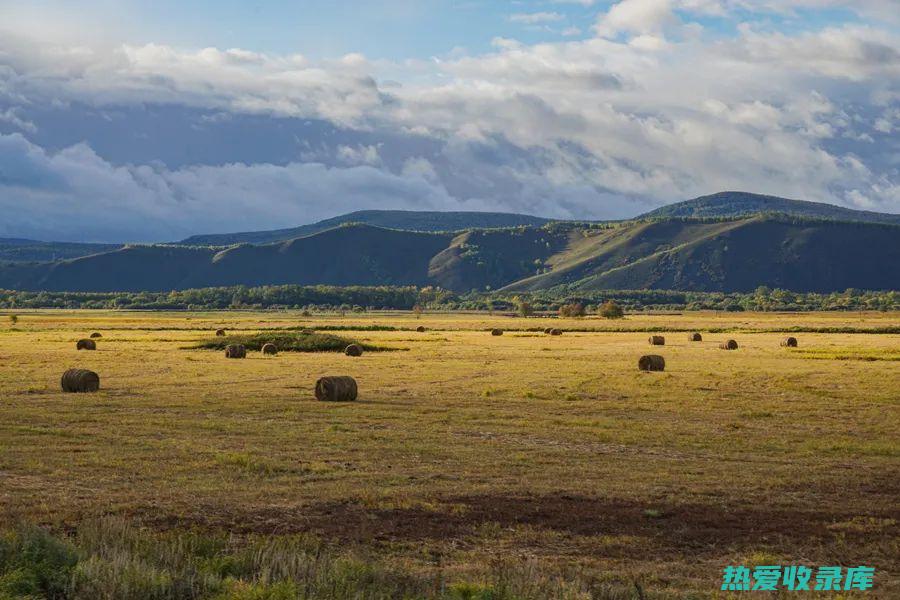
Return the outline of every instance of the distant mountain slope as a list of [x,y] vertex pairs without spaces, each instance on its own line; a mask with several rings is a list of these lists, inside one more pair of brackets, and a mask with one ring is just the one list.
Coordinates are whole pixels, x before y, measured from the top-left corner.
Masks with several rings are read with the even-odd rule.
[[46,242],[24,239],[0,238],[0,262],[6,261],[19,262],[40,262],[60,260],[111,251],[120,247],[122,245],[112,244],[69,243],[63,242]]
[[57,291],[155,291],[233,285],[303,284],[356,285],[433,285],[460,292],[502,288],[512,291],[540,290],[564,285],[573,290],[620,289],[663,289],[709,291],[749,291],[761,285],[799,291],[831,292],[854,288],[877,290],[900,288],[900,226],[802,219],[779,216],[759,216],[730,220],[669,219],[627,222],[608,226],[561,224],[537,228],[515,228],[447,233],[405,231],[353,224],[276,244],[235,246],[225,249],[168,245],[124,247],[110,252],[50,263],[0,265],[0,288]]
[[714,235],[741,224],[742,220],[719,222],[687,221],[678,219],[652,222],[633,222],[622,226],[598,230],[588,230],[573,239],[566,251],[550,257],[547,262],[550,268],[548,272],[521,280],[510,285],[510,289],[521,290],[533,290],[544,289],[563,284],[571,284],[628,265],[659,252],[663,252],[709,235]]
[[259,245],[239,245],[223,250],[213,248],[163,245],[147,246],[129,246],[112,252],[42,265],[15,265],[0,268],[0,287],[14,289],[37,289],[59,291],[156,291],[232,285],[307,284],[356,285],[428,285],[428,265],[430,260],[450,243],[453,234],[406,232],[358,225],[341,227],[279,244]]
[[546,260],[556,253],[564,251],[570,242],[571,232],[561,229],[553,232],[545,228],[526,228],[513,230],[467,231],[455,237],[450,245],[431,260],[429,267],[429,278],[435,285],[452,290],[490,289],[532,275],[543,268]]
[[20,263],[0,268],[0,287],[11,289],[61,291],[163,291],[191,288],[192,274],[207,267],[215,254],[213,249],[167,246],[127,246],[110,252],[50,263],[32,264]]
[[287,284],[368,285],[428,285],[428,265],[432,257],[444,249],[451,242],[452,234],[432,233],[392,230],[363,225],[354,225],[335,228],[316,234],[273,245],[240,245],[216,253],[207,267],[195,273],[192,279],[193,287],[245,284],[250,285]]
[[566,284],[575,290],[622,289],[662,289],[704,291],[750,291],[761,285],[804,292],[829,292],[855,288],[879,290],[900,288],[900,227],[891,225],[796,220],[758,216],[739,220],[710,223],[672,220],[632,226],[610,234],[608,240],[601,240],[595,254],[558,267],[549,273],[510,284],[508,290],[535,290]]
[[665,206],[645,214],[637,218],[704,217],[720,217],[731,218],[769,212],[775,212],[804,217],[811,217],[845,221],[900,224],[900,215],[856,210],[823,203],[802,201],[742,192],[723,192]]
[[412,231],[449,232],[472,228],[495,228],[525,226],[541,226],[551,220],[545,218],[509,213],[412,211],[388,210],[367,210],[349,213],[307,225],[287,229],[226,234],[197,235],[184,240],[179,244],[190,245],[213,245],[222,246],[240,243],[252,243],[257,244],[283,241],[310,235],[349,223],[361,223],[379,227]]

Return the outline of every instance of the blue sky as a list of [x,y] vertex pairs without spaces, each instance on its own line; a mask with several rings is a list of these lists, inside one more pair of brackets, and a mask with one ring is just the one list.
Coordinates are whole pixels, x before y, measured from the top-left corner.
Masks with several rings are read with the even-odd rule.
[[313,0],[288,2],[87,0],[0,1],[0,212],[0,236],[93,241],[169,241],[200,233],[285,227],[361,209],[485,210],[521,212],[561,218],[624,218],[670,202],[724,190],[742,190],[900,213],[900,13],[897,0],[402,0],[367,2]]
[[[487,51],[494,36],[516,37],[529,42],[558,38],[565,28],[578,27],[588,32],[602,2],[590,7],[577,2],[530,1],[504,2],[481,0],[388,0],[377,2],[350,0],[271,0],[267,1],[197,0],[186,2],[159,0],[155,2],[86,0],[76,4],[57,0],[36,0],[27,8],[16,8],[20,12],[33,14],[35,19],[68,17],[80,22],[97,20],[104,23],[104,34],[145,43],[153,42],[193,47],[248,48],[271,53],[301,53],[317,58],[327,58],[358,51],[372,57],[397,60],[447,54],[459,46],[474,52]],[[530,24],[515,20],[518,14],[557,13],[563,19]]]
[[169,41],[179,44],[253,48],[276,53],[299,52],[312,57],[324,58],[358,51],[371,57],[396,60],[445,54],[460,46],[475,52],[486,51],[495,36],[520,37],[527,41],[560,37],[539,27],[529,27],[509,19],[513,14],[548,11],[566,15],[566,21],[546,23],[560,30],[574,24],[588,29],[596,12],[579,5],[552,4],[537,2],[510,3],[469,0],[421,0],[374,2],[335,0],[248,2],[234,1],[181,3],[169,0],[152,6],[134,7],[134,22],[146,39],[153,39],[155,31],[162,30],[172,14],[184,23]]
[[[462,48],[471,53],[488,52],[495,37],[513,38],[526,43],[590,37],[597,15],[617,2],[600,0],[384,0],[376,2],[355,0],[186,0],[82,0],[77,3],[60,0],[32,0],[24,9],[19,2],[0,1],[35,19],[71,19],[80,24],[97,23],[105,35],[134,43],[162,43],[185,47],[244,48],[279,54],[301,53],[314,58],[328,58],[356,52],[375,58],[396,60],[442,56]],[[753,21],[780,31],[793,32],[862,21],[859,15],[845,5],[826,3],[794,6],[789,10],[753,10],[739,7],[727,13],[695,14],[693,21],[702,24],[710,34],[728,35],[742,22]]]

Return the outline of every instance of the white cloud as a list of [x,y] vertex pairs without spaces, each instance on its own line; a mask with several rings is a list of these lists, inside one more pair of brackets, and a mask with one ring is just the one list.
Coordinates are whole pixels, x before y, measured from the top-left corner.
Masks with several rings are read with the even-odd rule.
[[518,13],[510,15],[509,20],[517,23],[532,24],[541,24],[561,21],[565,18],[562,14],[554,12],[537,12],[535,13]]
[[678,21],[673,12],[673,5],[672,0],[623,0],[611,6],[608,12],[600,17],[595,28],[599,36],[613,37],[620,33],[639,34],[658,34],[665,28],[674,25]]
[[377,146],[373,145],[365,145],[349,146],[343,145],[338,147],[337,152],[338,159],[345,164],[354,165],[368,165],[375,166],[382,163]]
[[35,124],[19,116],[20,111],[15,107],[4,110],[0,110],[0,122],[5,122],[20,130],[33,133],[38,129]]
[[[0,177],[0,210],[4,216],[0,236],[22,236],[43,239],[91,241],[173,241],[201,231],[225,231],[282,227],[364,208],[443,209],[459,206],[433,178],[412,168],[401,177],[370,166],[331,169],[320,163],[200,166],[171,171],[148,165],[112,166],[83,144],[50,154],[16,134],[0,137],[0,164],[15,168],[16,178]],[[468,204],[477,208],[477,200]]]
[[828,77],[862,81],[877,76],[884,76],[893,80],[900,77],[900,38],[881,30],[863,26],[848,26],[839,28],[831,27],[823,30],[790,36],[780,33],[759,33],[749,27],[744,27],[742,37],[734,44],[729,45],[728,50],[736,60],[768,64],[777,69],[791,68],[800,71],[811,71]]
[[[612,6],[598,21],[599,38],[530,45],[498,37],[485,55],[455,55],[432,61],[389,63],[351,54],[330,62],[236,50],[184,50],[158,45],[127,45],[108,49],[58,45],[52,42],[0,35],[0,131],[13,134],[0,138],[0,207],[9,218],[0,226],[0,234],[75,239],[176,239],[192,233],[285,226],[360,208],[424,208],[509,210],[563,217],[598,218],[633,215],[654,205],[730,188],[900,212],[900,144],[892,137],[900,127],[900,35],[875,23],[832,26],[793,34],[748,24],[732,36],[687,35],[689,13],[736,9],[737,2],[625,0]],[[104,154],[94,142],[49,152],[35,141],[45,128],[30,109],[80,103],[102,112],[122,105],[169,104],[203,109],[203,127],[227,126],[230,115],[323,120],[340,128],[342,137],[331,142],[303,139],[309,153],[283,164],[203,164],[167,169],[148,161],[130,165]],[[171,143],[190,143],[191,131],[185,131]],[[384,141],[401,139],[402,152]]]

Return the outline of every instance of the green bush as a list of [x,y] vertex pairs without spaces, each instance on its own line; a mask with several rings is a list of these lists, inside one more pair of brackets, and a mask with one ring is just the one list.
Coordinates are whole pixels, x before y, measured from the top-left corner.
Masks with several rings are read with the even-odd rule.
[[40,529],[34,528],[24,528],[0,538],[0,599],[5,595],[15,598],[44,598],[51,600],[66,598],[66,592],[71,573],[77,562],[77,556],[74,549],[67,541],[59,539]]
[[193,347],[197,349],[203,349],[224,350],[229,344],[241,344],[249,351],[260,351],[263,345],[267,343],[274,343],[280,352],[343,352],[349,344],[359,344],[365,351],[373,351],[386,350],[386,348],[363,344],[351,339],[328,334],[276,331],[253,334],[238,335],[210,338]]

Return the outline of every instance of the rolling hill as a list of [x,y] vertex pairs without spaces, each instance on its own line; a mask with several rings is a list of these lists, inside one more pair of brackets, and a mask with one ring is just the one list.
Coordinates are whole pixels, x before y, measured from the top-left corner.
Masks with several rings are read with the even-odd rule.
[[847,221],[878,223],[900,224],[900,214],[892,214],[850,209],[830,204],[788,199],[777,197],[741,192],[723,192],[677,203],[665,206],[640,216],[639,219],[680,217],[703,218],[711,217],[732,218],[762,213],[780,213],[794,216]]
[[62,261],[0,266],[0,288],[57,291],[156,291],[234,285],[316,284],[343,285],[433,285],[460,292],[501,288],[512,291],[541,290],[563,285],[576,290],[627,289],[667,289],[709,291],[749,291],[761,285],[799,291],[831,292],[854,288],[880,290],[900,288],[900,226],[894,225],[792,218],[778,215],[761,215],[735,219],[661,219],[604,225],[566,224],[446,233],[396,230],[359,224],[342,226],[284,242],[259,245],[243,244],[225,248],[164,245],[123,247],[109,252]]

